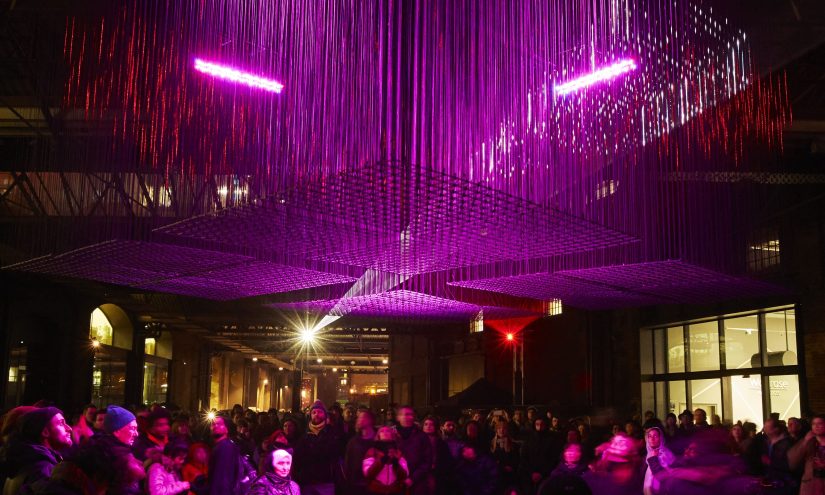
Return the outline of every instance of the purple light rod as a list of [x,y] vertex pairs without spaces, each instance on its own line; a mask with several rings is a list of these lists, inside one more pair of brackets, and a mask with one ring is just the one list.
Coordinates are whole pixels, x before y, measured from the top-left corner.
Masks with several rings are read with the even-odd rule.
[[231,82],[245,85],[254,88],[262,89],[271,92],[280,93],[283,88],[283,84],[277,81],[252,74],[230,67],[196,58],[195,57],[194,66],[195,70],[208,75]]
[[579,77],[554,87],[554,93],[558,96],[563,96],[598,83],[610,80],[638,68],[635,61],[631,59],[624,59],[610,65]]

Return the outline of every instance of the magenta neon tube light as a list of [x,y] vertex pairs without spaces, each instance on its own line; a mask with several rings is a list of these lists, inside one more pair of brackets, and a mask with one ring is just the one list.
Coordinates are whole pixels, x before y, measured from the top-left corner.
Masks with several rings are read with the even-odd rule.
[[277,93],[281,92],[283,88],[283,84],[277,81],[245,72],[234,68],[196,58],[194,62],[194,68],[199,72],[221,79],[255,88]]
[[562,96],[604,81],[608,81],[637,68],[635,61],[631,59],[624,59],[605,67],[567,82],[554,87],[554,93],[558,96]]

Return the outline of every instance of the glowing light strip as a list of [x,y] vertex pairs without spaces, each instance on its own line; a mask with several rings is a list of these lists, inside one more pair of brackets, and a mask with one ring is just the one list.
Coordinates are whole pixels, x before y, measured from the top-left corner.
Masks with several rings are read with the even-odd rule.
[[226,66],[196,58],[194,62],[194,67],[196,71],[221,79],[255,88],[277,93],[281,92],[283,88],[283,84],[277,81],[248,73]]
[[621,75],[631,71],[637,69],[635,61],[631,59],[623,59],[611,65],[554,87],[554,93],[558,96],[563,96],[584,88],[591,86],[600,82],[611,80]]

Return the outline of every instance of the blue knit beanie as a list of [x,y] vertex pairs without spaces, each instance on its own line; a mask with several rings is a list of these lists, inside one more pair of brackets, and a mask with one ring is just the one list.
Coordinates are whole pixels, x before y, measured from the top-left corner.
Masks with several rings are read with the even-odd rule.
[[106,414],[103,427],[104,431],[111,434],[127,425],[131,422],[136,420],[135,415],[129,411],[119,406],[110,406],[106,408]]

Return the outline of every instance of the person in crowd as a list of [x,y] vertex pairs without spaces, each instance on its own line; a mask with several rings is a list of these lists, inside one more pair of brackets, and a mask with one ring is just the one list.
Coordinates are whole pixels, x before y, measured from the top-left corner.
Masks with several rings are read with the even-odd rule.
[[625,422],[624,429],[625,434],[637,440],[641,440],[643,437],[642,428],[636,421],[630,420]]
[[441,435],[454,461],[460,457],[460,450],[464,443],[458,438],[456,421],[448,419],[442,424],[441,431]]
[[666,437],[661,429],[657,427],[647,429],[645,433],[646,453],[646,466],[643,489],[645,495],[658,495],[662,493],[660,480],[654,476],[650,465],[652,456],[656,458],[656,463],[662,470],[666,470],[675,463],[676,459],[675,455],[666,447]]
[[39,481],[34,484],[30,493],[37,495],[103,495],[108,492],[111,487],[115,486],[118,473],[113,469],[112,454],[102,442],[90,441],[75,450],[64,460],[55,466],[50,477]]
[[522,448],[522,453],[520,461],[521,484],[525,493],[530,494],[535,493],[539,485],[552,471],[558,462],[560,447],[560,437],[547,429],[547,421],[541,417],[534,422],[534,430],[526,439]]
[[669,412],[666,416],[662,429],[666,439],[669,440],[673,440],[677,434],[678,428],[678,420],[676,416],[673,412]]
[[171,417],[168,411],[164,408],[159,407],[150,412],[146,419],[146,430],[138,436],[132,447],[133,453],[138,460],[145,462],[147,467],[150,463],[159,462],[165,446],[169,443],[169,434],[171,430]]
[[411,406],[403,406],[398,409],[396,418],[398,426],[396,428],[400,437],[398,441],[399,448],[409,467],[409,476],[404,482],[410,489],[410,495],[422,495],[434,493],[430,478],[433,462],[433,453],[429,438],[416,426],[414,410]]
[[790,440],[795,444],[799,441],[804,438],[810,429],[804,420],[796,417],[792,417],[787,420],[787,430]]
[[729,434],[729,442],[731,453],[736,456],[742,456],[746,450],[746,440],[744,430],[741,424],[734,424],[731,428]]
[[562,430],[561,418],[554,416],[550,421],[550,424],[548,430],[549,431],[555,435],[558,435]]
[[279,449],[292,451],[292,448],[282,429],[278,429],[273,432],[266,438],[261,441],[260,448],[256,450],[255,463],[258,467],[258,474],[261,475],[268,469],[268,462],[269,464],[268,454],[274,450]]
[[524,409],[516,408],[513,412],[511,420],[509,424],[510,430],[510,434],[518,443],[522,442],[524,438],[523,434],[529,434],[529,430],[527,427],[527,421]]
[[660,420],[655,417],[655,413],[649,410],[644,413],[644,421],[641,426],[642,430],[646,432],[649,428],[656,427],[662,428],[662,424]]
[[571,443],[564,446],[561,461],[546,480],[542,482],[537,491],[537,495],[554,495],[558,494],[571,495],[588,495],[591,493],[589,488],[582,477],[588,470],[588,467],[582,456],[582,449],[580,444]]
[[186,414],[179,414],[174,420],[171,427],[171,431],[169,437],[171,442],[178,443],[185,443],[188,447],[192,442],[192,433],[190,423],[190,416]]
[[791,468],[801,468],[802,472],[799,495],[820,495],[825,494],[825,415],[816,415],[811,422],[811,430],[787,452]]
[[480,428],[478,422],[471,420],[465,424],[462,442],[466,445],[471,445],[478,449],[485,449],[485,447],[480,436]]
[[186,492],[190,489],[190,483],[182,479],[181,470],[186,460],[188,449],[185,444],[167,443],[164,447],[162,454],[158,462],[153,462],[149,467],[147,473],[147,489],[148,495],[177,495]]
[[606,445],[600,447],[596,450],[601,453],[601,457],[594,464],[591,471],[587,472],[583,477],[594,495],[636,495],[643,492],[643,486],[644,472],[641,468],[643,464],[638,454],[639,448],[636,440],[619,431]]
[[107,412],[107,408],[99,408],[96,412],[94,417],[94,421],[92,425],[93,435],[99,435],[104,433],[104,424]]
[[138,495],[141,491],[138,483],[145,478],[145,470],[143,464],[135,458],[132,452],[132,447],[138,434],[138,427],[136,417],[132,412],[118,406],[109,406],[106,410],[106,414],[103,423],[103,433],[92,438],[89,443],[97,443],[109,452],[112,462],[112,468],[117,474],[106,493],[113,495]]
[[410,470],[408,463],[398,445],[400,438],[399,432],[390,427],[384,426],[379,429],[372,447],[368,449],[362,462],[362,470],[366,484],[366,493],[372,493],[389,495],[406,493],[410,485],[406,482],[409,478]]
[[363,466],[363,462],[367,452],[374,442],[376,434],[375,425],[375,418],[372,412],[368,410],[363,410],[357,413],[354,428],[356,435],[349,440],[346,447],[344,460],[345,476],[348,484],[347,495],[362,495],[367,492],[367,481],[364,475]]
[[766,482],[774,488],[773,493],[777,495],[793,494],[798,490],[799,485],[789,465],[788,453],[793,444],[782,421],[772,418],[765,421],[763,428],[764,435],[757,445],[759,451],[762,468],[761,472]]
[[35,408],[20,418],[20,435],[14,440],[14,444],[9,450],[8,455],[13,458],[16,469],[7,473],[8,478],[5,483],[3,490],[3,495],[29,494],[33,486],[39,480],[49,478],[53,469],[62,459],[60,452],[72,446],[72,430],[66,423],[61,410],[54,407]]
[[705,410],[701,408],[696,408],[693,413],[693,426],[694,430],[703,430],[711,427],[710,426],[707,420],[707,414]]
[[430,441],[433,456],[431,481],[433,486],[431,486],[435,493],[450,493],[447,481],[451,474],[451,470],[454,464],[454,460],[448,446],[439,434],[440,427],[438,418],[434,416],[427,416],[422,423],[422,430]]
[[290,446],[295,446],[297,443],[301,435],[300,432],[299,423],[297,419],[291,416],[287,416],[282,422],[282,426],[283,432]]
[[73,444],[78,445],[84,444],[88,440],[94,435],[94,431],[92,427],[97,409],[94,404],[89,404],[84,407],[75,424],[72,428],[72,434]]
[[495,435],[491,441],[490,452],[498,467],[500,475],[499,482],[502,487],[507,487],[517,485],[517,470],[519,466],[519,449],[513,438],[509,435],[509,428],[505,420],[501,420],[496,424],[495,431]]
[[213,445],[209,460],[208,470],[209,474],[209,495],[243,495],[243,489],[244,479],[247,475],[242,468],[243,464],[240,451],[236,444],[231,440],[230,435],[233,424],[228,416],[220,414],[213,419],[211,428],[213,440]]
[[477,450],[477,448],[468,444],[463,447],[461,453],[461,457],[455,468],[456,478],[462,495],[493,495],[498,485],[498,470],[494,460],[483,450]]
[[251,463],[255,452],[255,443],[252,437],[252,432],[249,420],[245,418],[241,418],[236,423],[236,433],[233,439],[240,451],[242,456],[246,457]]
[[[187,458],[181,470],[181,480],[189,482],[191,487],[205,483],[208,478],[208,467],[210,455],[209,446],[201,442],[197,442],[189,445]],[[190,490],[190,494],[194,494],[194,490]]]
[[307,431],[297,442],[294,453],[295,463],[295,477],[305,495],[333,495],[335,491],[335,470],[340,469],[339,462],[342,455],[341,448],[341,440],[343,433],[340,429],[327,422],[328,417],[326,408],[322,402],[317,399],[310,408],[310,420],[307,426]]
[[257,478],[248,491],[246,495],[300,495],[301,492],[298,484],[292,480],[290,475],[292,464],[292,455],[288,450],[282,449],[276,449],[267,453],[264,457],[267,467],[263,475]]
[[342,420],[346,437],[347,438],[347,442],[357,434],[356,422],[357,420],[357,413],[356,409],[353,404],[347,404],[344,408],[342,414]]

